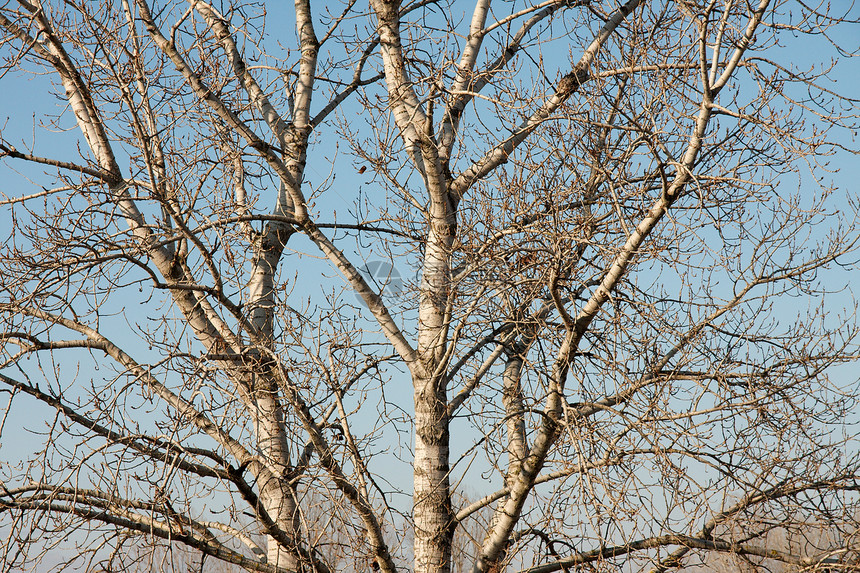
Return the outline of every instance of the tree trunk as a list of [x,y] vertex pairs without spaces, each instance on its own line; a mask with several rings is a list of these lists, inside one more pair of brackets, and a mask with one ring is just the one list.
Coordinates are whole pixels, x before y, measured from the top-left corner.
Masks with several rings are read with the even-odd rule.
[[[254,389],[253,414],[257,437],[258,454],[274,476],[264,483],[260,483],[260,503],[269,517],[281,531],[286,532],[286,537],[298,543],[300,529],[296,500],[284,477],[289,471],[291,463],[284,422],[283,408],[278,398],[279,386],[264,374],[257,374],[251,379]],[[269,226],[258,244],[252,279],[249,284],[249,304],[251,312],[251,321],[261,342],[268,347],[262,351],[274,352],[275,297],[274,292],[275,277],[282,252],[290,233],[282,231],[275,226]],[[299,571],[300,559],[295,547],[286,547],[272,536],[267,534],[267,562],[286,571]],[[263,361],[267,361],[269,357],[263,356]]]
[[[275,477],[260,487],[260,500],[264,510],[280,529],[285,532],[290,539],[298,539],[299,525],[296,499],[283,477],[289,468],[289,456],[281,407],[277,400],[270,396],[261,396],[257,401],[259,418],[257,423],[258,447],[265,462],[273,471]],[[300,562],[296,548],[285,547],[271,536],[267,536],[267,562],[287,571],[298,571]]]
[[413,514],[415,531],[414,535],[415,573],[449,573],[451,566],[451,542],[453,534],[453,519],[450,495],[449,466],[449,434],[445,390],[439,387],[439,382],[432,379],[416,380],[414,394],[416,434],[414,469],[414,507]]
[[414,469],[414,508],[413,513],[415,532],[415,573],[449,573],[451,569],[453,522],[449,469],[449,418],[447,412],[447,390],[443,364],[447,348],[448,306],[450,295],[450,250],[456,231],[456,210],[450,202],[438,199],[433,205],[432,215],[425,254],[419,315],[419,353],[422,365],[421,373],[413,375],[416,434]]

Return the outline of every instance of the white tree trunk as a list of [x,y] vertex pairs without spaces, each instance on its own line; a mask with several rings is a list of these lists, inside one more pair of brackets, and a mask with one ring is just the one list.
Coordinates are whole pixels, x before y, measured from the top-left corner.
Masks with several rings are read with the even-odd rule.
[[453,533],[453,518],[450,495],[449,468],[449,434],[444,391],[434,387],[433,379],[416,381],[414,397],[415,407],[416,439],[414,465],[414,537],[415,573],[449,573],[451,565],[451,541]]
[[449,573],[451,568],[452,543],[454,523],[452,509],[449,473],[449,424],[446,381],[443,372],[448,339],[450,284],[450,249],[456,233],[456,213],[452,204],[445,200],[434,201],[423,271],[419,317],[419,353],[425,375],[413,376],[416,435],[414,467],[414,545],[416,573]]
[[[258,416],[257,423],[258,446],[261,456],[273,471],[274,477],[267,483],[260,484],[260,500],[264,509],[279,528],[286,533],[288,538],[297,540],[300,532],[296,499],[283,477],[289,467],[289,458],[284,425],[282,407],[275,398],[260,391],[257,397]],[[268,563],[288,571],[297,571],[300,563],[299,557],[294,548],[284,547],[271,536],[267,536],[267,557]]]

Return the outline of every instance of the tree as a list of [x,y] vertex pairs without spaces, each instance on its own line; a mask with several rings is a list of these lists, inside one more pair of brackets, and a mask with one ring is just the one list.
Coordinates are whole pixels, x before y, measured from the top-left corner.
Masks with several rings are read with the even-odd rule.
[[[857,252],[856,198],[833,185],[828,161],[856,151],[848,136],[858,128],[856,102],[834,85],[853,53],[843,38],[858,33],[850,12],[786,0],[476,2],[471,8],[438,0],[346,2],[331,6],[296,0],[292,16],[263,3],[151,0],[57,2],[17,0],[0,7],[5,89],[21,90],[23,76],[37,78],[60,104],[41,108],[30,136],[15,115],[1,133],[7,226],[0,258],[1,379],[8,397],[7,417],[28,413],[28,455],[3,454],[4,570],[34,567],[50,553],[64,563],[114,571],[148,555],[191,554],[200,570],[221,561],[249,571],[474,571],[666,570],[695,566],[727,553],[763,568],[778,562],[818,570],[856,569],[858,520],[857,379],[858,338],[854,301],[843,287]],[[825,45],[825,67],[790,63]],[[813,529],[826,544],[781,543]]]

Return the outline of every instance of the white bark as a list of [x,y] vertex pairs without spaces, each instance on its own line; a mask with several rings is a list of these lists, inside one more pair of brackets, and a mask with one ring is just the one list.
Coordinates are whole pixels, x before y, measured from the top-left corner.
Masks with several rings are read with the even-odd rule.
[[506,162],[511,153],[544,121],[562,104],[570,98],[591,76],[591,66],[599,50],[628,16],[641,4],[643,0],[629,0],[617,10],[601,29],[599,33],[583,53],[573,70],[562,79],[555,93],[550,96],[542,106],[521,123],[517,131],[497,145],[457,177],[451,184],[451,194],[459,200],[463,197],[470,187],[500,165]]
[[[263,506],[278,528],[292,538],[298,536],[296,500],[282,478],[290,467],[282,411],[277,399],[277,388],[266,381],[265,377],[248,379],[246,374],[240,374],[237,384],[243,397],[249,385],[251,402],[246,404],[252,407],[262,461],[248,466],[260,484],[260,495]],[[107,135],[103,131],[96,107],[83,90],[72,63],[58,42],[49,45],[58,66],[71,105],[81,130],[101,166],[109,173],[119,174]],[[284,242],[282,230],[273,228],[264,238],[260,245],[260,254],[249,284],[251,319],[257,337],[264,341],[271,341],[274,323],[274,277]],[[202,343],[210,352],[240,351],[241,344],[207,301],[190,290],[173,290],[175,300]],[[231,56],[244,85],[266,116],[279,139],[285,140],[285,127],[244,67],[220,15],[204,3],[196,2],[196,6],[215,29]],[[193,87],[212,103],[213,108],[238,127],[242,123],[206,90],[186,66],[178,52],[158,31],[142,1],[138,5],[150,33],[186,75]],[[246,451],[236,449],[238,444],[199,414],[195,414],[190,406],[151,379],[150,383],[170,403],[199,421],[198,426],[234,453],[240,464],[252,461]],[[130,226],[145,246],[150,242],[150,234],[139,211],[129,196],[124,181],[111,185]],[[150,255],[169,284],[186,282],[187,273],[166,248],[149,248]],[[268,563],[289,571],[297,570],[300,561],[295,547],[284,547],[270,535],[268,541]],[[299,141],[298,149],[288,163],[291,173],[286,182],[300,181],[306,141]],[[136,368],[128,356],[116,349],[113,357],[130,368]],[[249,142],[260,141],[247,127],[241,128]],[[50,26],[41,14],[40,25],[50,37]],[[294,188],[292,197],[301,192]]]
[[456,233],[456,207],[450,198],[435,142],[429,133],[432,127],[420,106],[407,74],[400,35],[398,3],[374,2],[389,98],[395,120],[406,148],[424,178],[430,202],[427,239],[425,249],[420,291],[417,357],[418,365],[412,369],[415,415],[415,449],[413,465],[413,504],[415,572],[449,572],[451,565],[451,545],[454,523],[450,494],[449,441],[446,382],[439,363],[446,354],[451,280],[450,261],[451,249]]
[[377,20],[377,30],[384,68],[390,107],[407,152],[414,162],[419,172],[426,178],[428,169],[438,169],[438,166],[426,166],[422,143],[430,127],[425,113],[412,86],[403,54],[403,47],[400,31],[400,1],[386,2],[382,0],[371,0],[371,5],[375,12]]
[[[462,54],[456,77],[450,92],[453,96],[447,105],[439,137],[440,155],[445,162],[450,160],[461,118],[468,104],[481,93],[486,86],[491,85],[494,78],[499,72],[503,71],[519,51],[526,36],[535,26],[544,21],[558,11],[577,3],[563,0],[550,0],[528,9],[520,11],[488,27],[484,27],[491,0],[477,0],[470,28],[470,32]],[[475,66],[484,39],[490,31],[529,13],[536,10],[538,11],[523,23],[504,48],[501,54],[483,70],[476,70]]]
[[523,355],[525,348],[514,348],[512,354],[508,356],[503,375],[503,404],[505,409],[506,417],[508,448],[508,465],[507,474],[505,479],[506,487],[511,488],[521,470],[523,462],[528,458],[529,450],[527,441],[524,414],[524,405],[521,381],[524,360]]
[[[527,497],[557,435],[562,407],[562,398],[570,361],[587,329],[610,296],[611,291],[619,282],[648,236],[683,192],[692,175],[711,116],[712,91],[705,88],[700,108],[700,112],[692,131],[688,147],[674,179],[652,206],[648,213],[630,235],[594,292],[569,326],[567,336],[559,351],[553,370],[551,391],[544,408],[544,422],[529,455],[526,459],[516,481],[510,486],[507,500],[499,506],[495,514],[494,525],[482,547],[480,556],[473,569],[473,573],[486,573],[501,555],[506,543],[518,520]],[[745,39],[753,35],[769,0],[762,0],[745,31]],[[737,51],[742,51],[748,43],[743,42]],[[740,58],[736,54],[732,61],[736,61]]]

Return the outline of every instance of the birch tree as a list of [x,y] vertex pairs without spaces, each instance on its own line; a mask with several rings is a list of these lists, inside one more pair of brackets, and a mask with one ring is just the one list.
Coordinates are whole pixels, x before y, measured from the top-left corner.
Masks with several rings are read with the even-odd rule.
[[858,560],[857,321],[848,283],[857,257],[856,194],[835,184],[841,161],[856,152],[857,100],[835,81],[856,72],[857,9],[789,0],[577,0],[449,2],[434,0],[274,4],[207,0],[9,0],[1,5],[3,87],[37,112],[32,118],[12,107],[0,134],[4,247],[0,250],[0,381],[5,399],[0,502],[3,571],[83,567],[90,570],[224,569],[269,572],[400,571],[429,572],[669,571],[734,559],[756,569],[857,570]]

